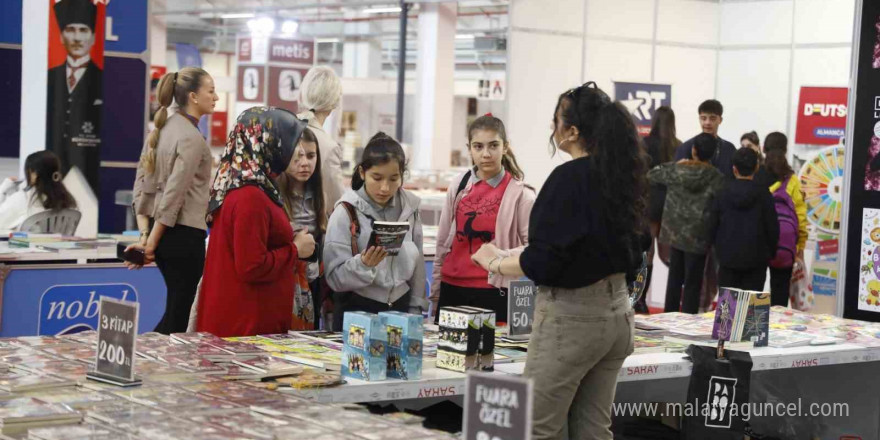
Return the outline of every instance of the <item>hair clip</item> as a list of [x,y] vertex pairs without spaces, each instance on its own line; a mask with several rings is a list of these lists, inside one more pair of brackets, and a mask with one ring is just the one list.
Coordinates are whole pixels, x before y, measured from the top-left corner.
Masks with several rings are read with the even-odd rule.
[[494,117],[492,113],[491,112],[487,112],[484,116],[489,117]]

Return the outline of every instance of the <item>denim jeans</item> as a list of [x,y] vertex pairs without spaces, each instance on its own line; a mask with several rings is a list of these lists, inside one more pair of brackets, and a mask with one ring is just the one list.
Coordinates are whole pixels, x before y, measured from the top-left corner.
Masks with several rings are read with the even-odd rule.
[[576,289],[564,289],[539,287],[533,329],[529,345],[525,375],[534,381],[533,440],[566,439],[564,430],[567,422],[569,439],[611,440],[611,412],[619,373],[625,358],[633,352],[634,319],[624,275],[620,272],[587,287]]

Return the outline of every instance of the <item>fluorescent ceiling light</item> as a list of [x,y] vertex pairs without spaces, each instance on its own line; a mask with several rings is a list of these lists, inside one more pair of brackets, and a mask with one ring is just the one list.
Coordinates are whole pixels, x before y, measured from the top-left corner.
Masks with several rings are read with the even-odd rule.
[[366,9],[362,12],[369,14],[386,13],[398,13],[403,10],[399,7],[385,7],[383,8],[374,8]]
[[458,40],[470,40],[475,39],[475,35],[473,34],[456,34],[455,38]]
[[268,17],[262,17],[260,18],[252,19],[247,22],[247,25],[251,32],[255,34],[270,34],[274,31],[275,27],[275,22],[272,18]]
[[338,43],[342,41],[338,38],[319,38],[315,39],[316,44],[317,43]]
[[293,34],[297,31],[299,24],[295,21],[289,20],[287,20],[283,22],[281,30],[283,34]]
[[255,13],[232,13],[230,14],[222,14],[220,17],[223,19],[234,19],[247,18],[251,18],[255,17]]

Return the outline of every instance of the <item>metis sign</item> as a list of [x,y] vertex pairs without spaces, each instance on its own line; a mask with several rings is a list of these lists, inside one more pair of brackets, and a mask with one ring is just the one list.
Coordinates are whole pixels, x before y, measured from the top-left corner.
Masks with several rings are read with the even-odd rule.
[[795,142],[799,144],[822,145],[837,145],[845,135],[847,109],[848,89],[844,87],[801,87],[797,117],[797,125]]
[[269,60],[272,62],[278,62],[304,64],[311,65],[314,61],[314,42],[306,40],[299,40],[276,38],[271,38],[269,44]]

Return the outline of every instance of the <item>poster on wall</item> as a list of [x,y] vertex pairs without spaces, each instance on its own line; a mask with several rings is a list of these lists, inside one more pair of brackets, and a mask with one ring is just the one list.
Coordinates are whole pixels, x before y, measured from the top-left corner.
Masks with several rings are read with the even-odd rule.
[[839,305],[845,318],[873,321],[880,321],[880,303],[877,295],[880,291],[880,278],[876,259],[880,235],[878,216],[880,212],[880,129],[880,2],[868,1],[858,1],[856,11],[856,34],[852,53],[853,79],[847,113],[849,118],[846,133],[846,150],[845,190],[842,202],[846,214],[839,244],[841,260],[840,273],[842,281],[838,285]]
[[103,91],[102,86],[104,62],[105,2],[94,3],[90,0],[42,0],[49,1],[48,59],[46,149],[58,155],[62,164],[62,174],[76,166],[83,173],[94,193],[98,195],[98,179],[100,163],[101,123],[103,104]]
[[283,108],[295,113],[299,113],[298,104],[301,84],[303,79],[308,71],[308,68],[269,66],[269,90],[270,90],[268,102],[269,106]]
[[663,84],[638,83],[622,82],[614,82],[615,100],[619,101],[627,108],[634,118],[640,135],[644,137],[649,134],[655,113],[658,108],[662,106],[671,106],[671,85]]
[[796,125],[795,143],[799,144],[820,145],[838,145],[845,136],[847,110],[848,88],[842,87],[801,87]]
[[876,312],[880,312],[880,209],[864,208],[862,217],[860,266],[859,275],[859,286],[858,309]]

